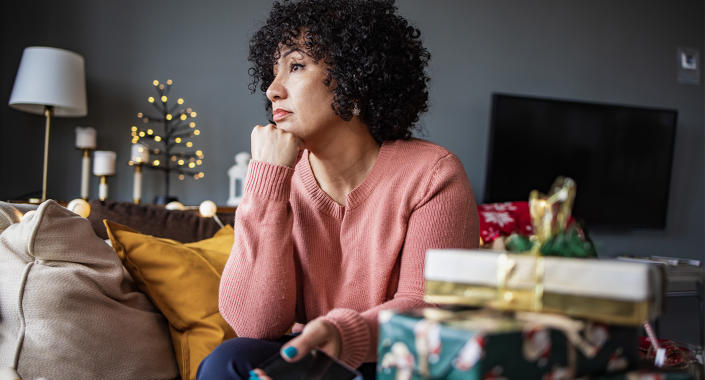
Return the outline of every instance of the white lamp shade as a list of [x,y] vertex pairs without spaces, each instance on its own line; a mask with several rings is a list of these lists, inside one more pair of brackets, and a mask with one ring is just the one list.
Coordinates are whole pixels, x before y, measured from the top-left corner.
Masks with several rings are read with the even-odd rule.
[[43,114],[45,106],[54,106],[53,115],[66,117],[79,116],[85,116],[87,112],[85,84],[84,61],[83,57],[76,53],[62,49],[47,47],[29,47],[24,50],[17,73],[9,102],[9,106],[22,111],[37,114]]
[[75,144],[77,148],[82,149],[96,149],[96,130],[91,127],[76,127],[76,140]]
[[111,176],[115,174],[115,170],[116,152],[112,151],[94,151],[93,174],[97,176]]

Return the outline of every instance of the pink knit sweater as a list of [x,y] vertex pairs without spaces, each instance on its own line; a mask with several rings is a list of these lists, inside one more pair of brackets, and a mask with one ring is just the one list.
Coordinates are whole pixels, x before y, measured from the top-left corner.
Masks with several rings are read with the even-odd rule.
[[305,323],[321,316],[336,326],[342,339],[341,360],[354,367],[376,360],[378,328],[377,313],[384,309],[406,310],[423,306],[424,282],[423,272],[425,253],[428,248],[477,248],[479,241],[478,218],[473,194],[462,165],[456,156],[439,146],[423,140],[383,142],[376,161],[365,180],[348,195],[345,206],[339,205],[320,189],[311,170],[306,152],[294,169],[255,161],[250,162],[243,201],[238,208],[235,221],[235,242],[222,276],[219,297],[220,312],[239,336],[266,339],[280,338],[295,322]]

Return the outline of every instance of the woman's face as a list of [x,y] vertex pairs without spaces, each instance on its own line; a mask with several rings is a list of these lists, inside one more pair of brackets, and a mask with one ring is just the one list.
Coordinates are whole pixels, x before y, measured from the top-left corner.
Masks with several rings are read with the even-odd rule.
[[330,88],[324,84],[327,74],[327,65],[321,62],[317,63],[300,48],[283,46],[280,50],[280,57],[273,67],[274,79],[265,94],[272,103],[272,118],[279,128],[291,133],[302,139],[306,145],[319,141],[326,141],[326,137],[334,131],[333,124],[343,121],[332,109],[333,93]]

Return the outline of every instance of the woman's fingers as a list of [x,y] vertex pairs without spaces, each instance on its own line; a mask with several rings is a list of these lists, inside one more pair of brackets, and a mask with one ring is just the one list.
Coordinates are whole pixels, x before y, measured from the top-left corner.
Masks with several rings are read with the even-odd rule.
[[282,347],[281,353],[283,358],[290,362],[298,361],[309,353],[313,348],[319,348],[332,357],[338,357],[340,349],[341,341],[339,334],[336,328],[331,324],[322,320],[317,319],[307,324],[300,335],[290,341]]
[[[272,380],[264,371],[258,368],[251,371],[250,372],[250,379],[271,380]],[[255,376],[252,375],[254,374]]]
[[258,125],[253,128],[251,135],[251,145],[252,159],[277,165],[293,167],[300,157],[302,150],[302,141],[293,134],[278,128],[272,124],[264,126]]

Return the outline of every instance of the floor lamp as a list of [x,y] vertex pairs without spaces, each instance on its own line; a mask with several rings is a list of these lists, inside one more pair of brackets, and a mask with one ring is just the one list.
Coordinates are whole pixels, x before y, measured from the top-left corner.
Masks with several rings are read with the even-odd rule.
[[41,201],[46,200],[50,125],[52,116],[59,117],[74,117],[85,116],[87,112],[86,101],[84,62],[83,56],[67,50],[48,47],[29,47],[24,50],[17,73],[9,102],[10,107],[26,112],[45,116],[45,136],[42,193]]

